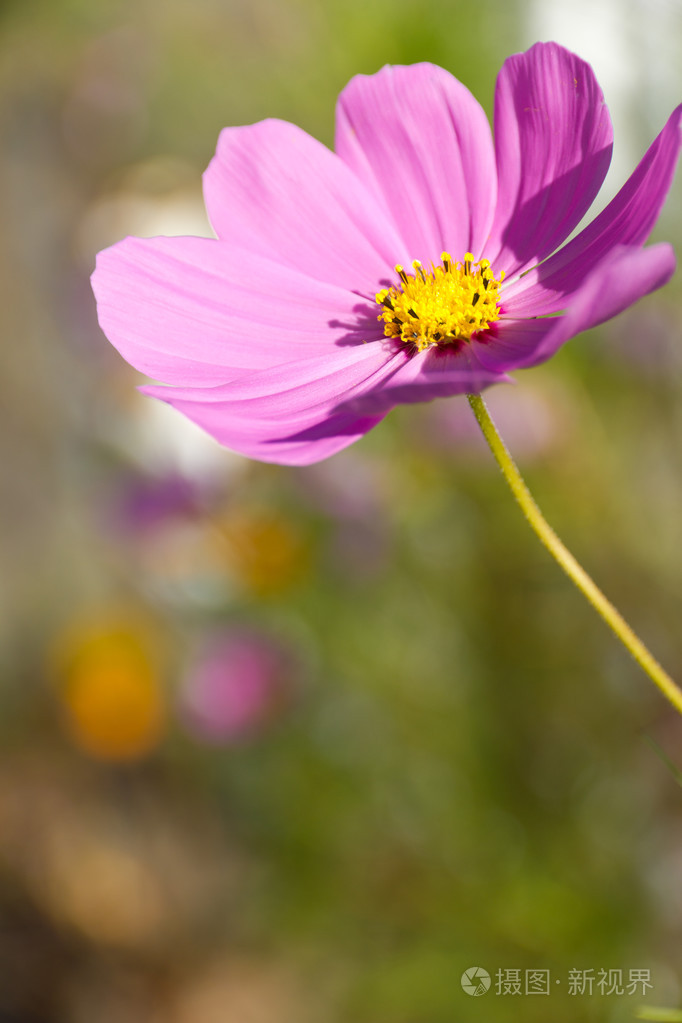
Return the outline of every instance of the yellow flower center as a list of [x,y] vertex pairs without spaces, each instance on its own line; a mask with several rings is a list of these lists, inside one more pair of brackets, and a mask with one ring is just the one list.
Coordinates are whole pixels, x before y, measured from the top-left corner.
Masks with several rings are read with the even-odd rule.
[[383,307],[378,319],[384,321],[384,336],[401,338],[404,342],[414,344],[420,352],[432,345],[447,344],[469,341],[473,334],[483,331],[500,316],[498,300],[500,286],[504,277],[504,271],[500,271],[499,280],[494,277],[488,260],[483,259],[474,264],[472,253],[466,253],[462,263],[454,262],[449,254],[444,252],[441,256],[442,265],[432,266],[430,271],[426,271],[417,259],[412,264],[415,274],[409,274],[398,264],[395,269],[402,283],[398,286],[382,290],[376,294],[376,302]]

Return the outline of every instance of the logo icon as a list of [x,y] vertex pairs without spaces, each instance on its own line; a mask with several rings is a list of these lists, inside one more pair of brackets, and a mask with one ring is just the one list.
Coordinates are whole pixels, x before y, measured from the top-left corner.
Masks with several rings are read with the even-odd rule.
[[481,967],[471,967],[464,972],[461,978],[462,989],[469,995],[474,997],[484,995],[489,989],[491,985],[491,979],[489,973]]

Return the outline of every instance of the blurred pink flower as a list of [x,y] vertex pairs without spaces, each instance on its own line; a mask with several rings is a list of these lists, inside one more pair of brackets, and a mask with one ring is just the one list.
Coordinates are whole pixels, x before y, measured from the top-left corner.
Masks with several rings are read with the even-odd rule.
[[682,325],[682,319],[676,302],[658,302],[655,307],[631,309],[624,317],[619,330],[611,325],[604,331],[599,354],[604,358],[618,363],[620,368],[633,373],[638,379],[660,377],[678,385],[682,368],[682,350],[679,342]]
[[[546,380],[543,387],[525,385],[516,389],[496,389],[488,400],[490,412],[509,446],[526,465],[553,453],[571,431],[571,418],[572,406],[570,394],[555,384],[551,387]],[[424,425],[427,442],[435,449],[451,451],[455,440],[458,454],[467,457],[481,457],[488,463],[490,451],[468,404],[449,401],[434,405]]]
[[539,44],[506,60],[496,83],[494,141],[483,109],[463,85],[442,69],[426,63],[354,77],[338,99],[335,155],[294,125],[275,120],[225,130],[204,179],[205,201],[217,239],[185,238],[128,239],[99,254],[93,281],[102,329],[131,365],[170,386],[146,386],[144,392],[170,403],[231,449],[267,461],[308,465],[344,448],[377,424],[394,405],[473,391],[507,380],[508,371],[546,361],[567,339],[610,318],[670,279],[675,255],[666,243],[643,248],[668,192],[679,154],[682,107],[677,108],[628,181],[606,209],[569,243],[563,244],[591,205],[605,177],[612,151],[612,125],[599,87],[589,65],[555,43]]
[[269,636],[255,630],[241,632],[227,631],[215,634],[207,639],[187,673],[182,686],[179,703],[181,715],[189,731],[198,738],[211,743],[228,743],[248,739],[265,727],[290,696],[293,667],[292,656]]
[[195,482],[175,472],[153,477],[130,474],[119,481],[116,494],[112,501],[109,497],[107,511],[109,520],[123,533],[144,534],[157,529],[168,521],[191,519],[199,514],[204,496]]

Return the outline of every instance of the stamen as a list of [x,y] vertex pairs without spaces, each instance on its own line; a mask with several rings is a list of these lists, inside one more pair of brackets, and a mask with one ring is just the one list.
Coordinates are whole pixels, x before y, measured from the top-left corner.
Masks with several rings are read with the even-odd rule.
[[385,336],[399,338],[421,351],[432,345],[460,344],[483,332],[500,317],[499,292],[504,275],[502,271],[497,279],[490,270],[490,261],[483,259],[476,263],[472,253],[466,252],[461,263],[453,261],[450,253],[442,252],[440,265],[433,265],[428,272],[419,260],[412,261],[413,275],[408,274],[400,264],[394,267],[402,284],[377,292],[376,301],[383,309],[378,319],[383,320]]
[[421,278],[424,283],[426,282],[426,278],[423,270],[422,265],[419,260],[415,260],[412,265],[414,269],[418,272]]

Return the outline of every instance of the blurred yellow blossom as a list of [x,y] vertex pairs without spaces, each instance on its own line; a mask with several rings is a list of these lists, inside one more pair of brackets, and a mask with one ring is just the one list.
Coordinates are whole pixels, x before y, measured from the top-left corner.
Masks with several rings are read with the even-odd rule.
[[235,509],[224,514],[216,524],[218,532],[218,550],[228,570],[243,587],[258,596],[268,596],[285,590],[299,581],[309,568],[309,550],[304,538],[292,523],[279,513],[260,509]]

